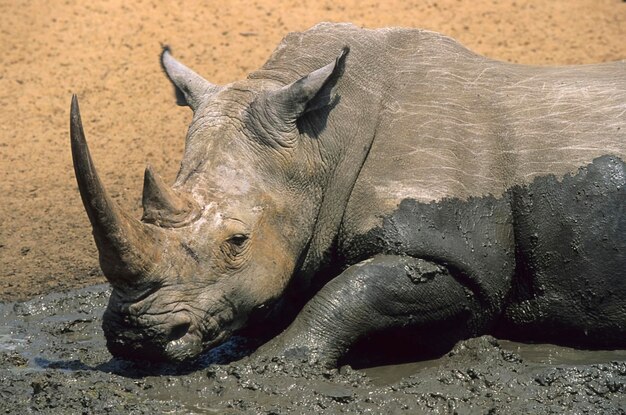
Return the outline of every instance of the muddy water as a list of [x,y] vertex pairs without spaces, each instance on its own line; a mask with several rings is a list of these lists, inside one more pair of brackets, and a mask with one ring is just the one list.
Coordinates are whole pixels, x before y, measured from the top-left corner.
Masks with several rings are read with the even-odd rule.
[[22,303],[0,303],[0,413],[191,413],[195,414],[234,413],[425,413],[589,413],[626,414],[626,351],[584,351],[549,345],[529,345],[494,339],[486,336],[461,342],[447,355],[435,360],[354,371],[347,366],[334,371],[309,366],[305,362],[244,359],[234,363],[224,364],[247,354],[249,341],[238,338],[204,356],[194,366],[151,366],[112,359],[106,350],[99,323],[109,294],[107,286],[96,286],[66,294],[54,294]]
[[[511,352],[528,364],[536,364],[548,366],[581,365],[603,364],[613,362],[626,362],[626,350],[582,350],[550,344],[528,344],[505,340],[497,340],[497,344],[502,350]],[[375,385],[390,385],[412,375],[418,376],[422,371],[436,368],[445,363],[447,356],[442,358],[396,365],[382,366],[362,369]]]

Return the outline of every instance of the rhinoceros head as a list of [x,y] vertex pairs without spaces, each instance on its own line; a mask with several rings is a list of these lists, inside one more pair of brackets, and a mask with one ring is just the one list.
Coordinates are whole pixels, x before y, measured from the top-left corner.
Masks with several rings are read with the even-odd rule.
[[184,157],[175,184],[170,188],[149,166],[145,172],[143,195],[144,216],[138,221],[121,209],[107,194],[97,174],[86,143],[76,97],[71,102],[71,138],[74,167],[82,199],[91,223],[102,270],[114,289],[102,322],[108,348],[114,356],[155,360],[187,360],[223,341],[234,331],[244,326],[252,314],[266,309],[283,293],[310,238],[321,193],[318,177],[321,173],[306,155],[305,149],[314,150],[315,142],[303,142],[298,129],[298,120],[305,114],[331,102],[334,80],[341,69],[347,49],[336,60],[288,85],[266,80],[247,80],[220,87],[210,83],[174,59],[166,48],[162,55],[162,67],[175,86],[180,103],[190,106],[195,113],[187,135]]

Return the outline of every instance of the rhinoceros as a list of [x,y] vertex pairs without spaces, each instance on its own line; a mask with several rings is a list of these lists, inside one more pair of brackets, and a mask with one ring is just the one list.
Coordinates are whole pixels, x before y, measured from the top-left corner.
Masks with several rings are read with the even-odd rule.
[[305,32],[288,34],[264,65],[244,80],[223,86],[214,85],[175,59],[166,46],[160,60],[181,104],[193,110],[180,169],[173,186],[168,186],[149,166],[145,172],[142,220],[131,217],[106,194],[88,151],[75,95],[71,106],[71,146],[80,194],[91,223],[103,273],[113,288],[102,326],[111,354],[122,358],[179,361],[192,359],[248,326],[269,333],[281,318],[289,323],[258,351],[259,355],[305,355],[311,360],[335,366],[358,342],[392,333],[420,347],[447,347],[462,339],[487,333],[518,339],[555,342],[587,347],[626,347],[626,61],[578,66],[537,67],[501,62],[477,55],[450,38],[430,31],[403,28],[363,29],[350,24],[320,24]]

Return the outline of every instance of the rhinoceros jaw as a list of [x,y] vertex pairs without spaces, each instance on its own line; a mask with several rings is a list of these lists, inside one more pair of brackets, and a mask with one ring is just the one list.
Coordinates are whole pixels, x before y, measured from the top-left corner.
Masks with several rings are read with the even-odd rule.
[[80,115],[77,97],[73,95],[72,99],[70,121],[72,155],[75,173],[82,201],[93,228],[94,238],[100,254],[100,261],[105,275],[112,284],[127,284],[145,276],[158,259],[160,233],[158,229],[153,227],[149,228],[120,209],[118,205],[109,197],[98,175],[87,145]]

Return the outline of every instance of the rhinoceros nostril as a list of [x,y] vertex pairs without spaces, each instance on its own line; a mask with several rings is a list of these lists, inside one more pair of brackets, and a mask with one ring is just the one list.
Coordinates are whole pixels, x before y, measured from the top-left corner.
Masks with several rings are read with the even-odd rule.
[[179,339],[185,336],[187,333],[190,327],[190,323],[188,322],[182,322],[172,327],[172,328],[168,336],[168,341],[174,341]]

